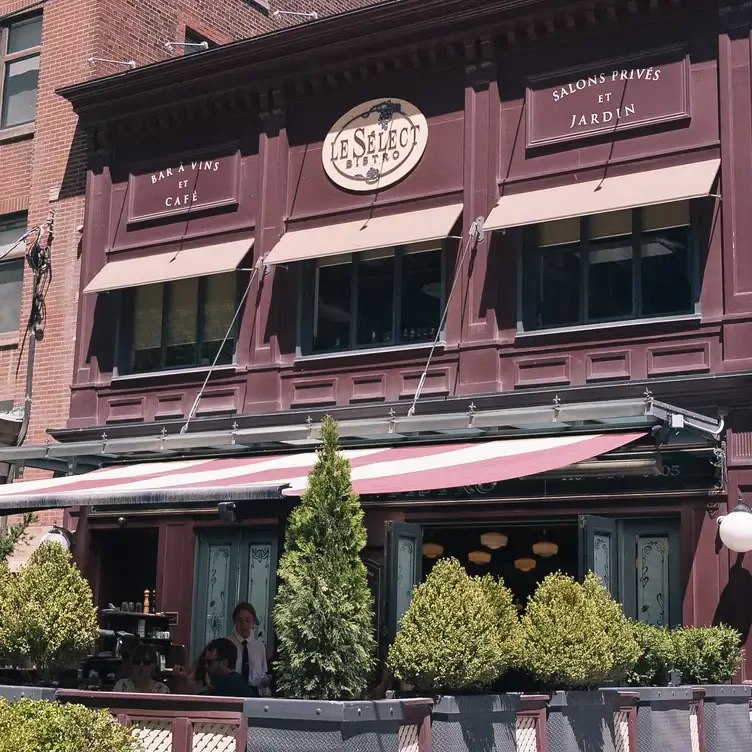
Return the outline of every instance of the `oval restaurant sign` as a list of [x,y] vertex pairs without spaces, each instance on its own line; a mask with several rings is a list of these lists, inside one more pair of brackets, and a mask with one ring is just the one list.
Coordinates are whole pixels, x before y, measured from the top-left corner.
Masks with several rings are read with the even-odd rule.
[[348,190],[362,192],[372,191],[387,187],[401,180],[419,163],[427,145],[428,129],[426,118],[413,104],[399,99],[379,99],[369,101],[350,110],[338,120],[326,136],[322,152],[323,166],[328,177],[337,185]]

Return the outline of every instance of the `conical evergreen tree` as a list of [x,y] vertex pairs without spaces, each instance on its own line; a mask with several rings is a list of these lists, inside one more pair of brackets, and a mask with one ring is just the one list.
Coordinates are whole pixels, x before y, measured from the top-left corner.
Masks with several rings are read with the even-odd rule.
[[374,666],[375,642],[373,632],[372,600],[367,581],[366,567],[359,555],[367,542],[361,505],[351,486],[349,462],[339,453],[337,426],[328,415],[323,421],[318,459],[309,476],[307,489],[289,518],[284,551],[279,568],[281,583],[277,596],[274,618],[279,647],[278,686],[284,696],[306,699],[352,699],[363,696]]

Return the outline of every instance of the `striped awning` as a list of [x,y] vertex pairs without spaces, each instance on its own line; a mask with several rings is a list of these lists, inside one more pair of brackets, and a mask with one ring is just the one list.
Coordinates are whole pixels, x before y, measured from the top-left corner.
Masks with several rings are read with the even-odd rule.
[[[317,458],[315,452],[293,454],[144,463],[100,469],[86,474],[0,486],[0,512],[23,509],[124,504],[156,504],[172,502],[214,502],[248,499],[279,499],[281,494],[299,496],[306,488],[308,474]],[[342,452],[351,462],[353,489],[361,495],[428,491],[501,481],[548,472],[580,462],[621,447],[644,436],[644,432],[631,433],[592,434],[440,444],[346,450]]]

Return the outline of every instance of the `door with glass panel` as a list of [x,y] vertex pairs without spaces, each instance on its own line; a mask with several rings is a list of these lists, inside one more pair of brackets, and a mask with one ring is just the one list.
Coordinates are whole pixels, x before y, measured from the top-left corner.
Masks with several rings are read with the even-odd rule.
[[194,609],[191,645],[191,654],[195,658],[206,644],[214,639],[227,636],[232,630],[232,612],[237,602],[250,601],[257,612],[258,621],[255,632],[257,637],[265,642],[270,652],[272,648],[273,635],[272,620],[273,600],[276,590],[276,578],[278,550],[276,532],[213,531],[199,534],[197,543],[194,585]]
[[682,605],[680,570],[680,524],[678,519],[662,518],[633,520],[604,518],[591,515],[580,515],[579,520],[580,539],[579,572],[581,580],[589,571],[596,573],[615,599],[622,603],[626,615],[634,620],[658,626],[679,626],[682,621]]

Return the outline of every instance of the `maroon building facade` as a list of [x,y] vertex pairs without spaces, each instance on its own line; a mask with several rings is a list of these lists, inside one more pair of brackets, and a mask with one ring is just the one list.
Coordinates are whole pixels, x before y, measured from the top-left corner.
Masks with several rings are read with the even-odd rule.
[[[29,492],[37,504],[72,504],[100,478],[136,480],[105,502],[95,494],[79,514],[76,551],[102,605],[156,584],[159,609],[173,614],[172,639],[195,648],[224,629],[234,598],[252,597],[271,653],[275,569],[285,522],[323,414],[337,416],[367,513],[369,563],[384,644],[393,632],[414,583],[440,553],[474,557],[471,570],[502,573],[522,602],[545,572],[599,570],[632,617],[661,624],[731,622],[748,636],[752,618],[743,595],[751,577],[748,563],[719,545],[717,519],[729,501],[752,490],[752,348],[752,260],[745,203],[752,187],[750,11],[737,3],[607,2],[554,8],[548,3],[417,2],[402,0],[65,89],[90,137],[86,218],[69,426],[51,432],[59,444],[28,449],[24,462],[72,473],[118,466]],[[249,500],[225,491],[226,480],[246,473],[251,482],[289,484],[293,493]],[[366,468],[383,451],[392,471]],[[137,549],[139,561],[124,575],[121,562]],[[502,545],[482,546],[480,536],[490,531]]]

